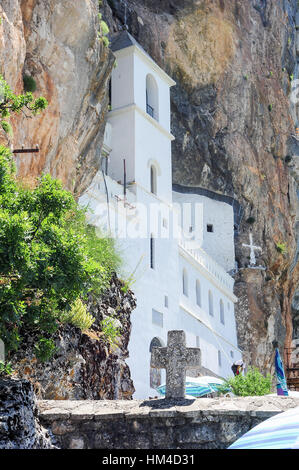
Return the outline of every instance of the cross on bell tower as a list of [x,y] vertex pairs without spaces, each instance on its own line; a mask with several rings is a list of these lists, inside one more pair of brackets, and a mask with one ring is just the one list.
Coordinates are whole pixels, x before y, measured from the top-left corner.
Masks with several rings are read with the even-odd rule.
[[153,349],[151,357],[151,367],[158,368],[166,368],[166,393],[165,398],[171,399],[184,398],[185,394],[186,369],[201,369],[201,352],[199,348],[186,348],[186,339],[185,332],[181,330],[168,331],[168,338],[167,347],[160,348],[156,347]]

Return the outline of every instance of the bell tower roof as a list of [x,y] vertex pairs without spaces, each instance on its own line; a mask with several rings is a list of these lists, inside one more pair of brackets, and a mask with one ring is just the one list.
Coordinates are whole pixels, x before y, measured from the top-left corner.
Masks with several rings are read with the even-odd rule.
[[127,30],[125,30],[113,34],[110,38],[111,43],[110,46],[111,50],[115,53],[120,53],[118,52],[123,51],[126,49],[131,48],[137,52],[143,59],[149,63],[154,70],[167,82],[169,86],[173,86],[177,83],[167,74],[166,74],[164,70],[159,67],[156,63],[150,56]]

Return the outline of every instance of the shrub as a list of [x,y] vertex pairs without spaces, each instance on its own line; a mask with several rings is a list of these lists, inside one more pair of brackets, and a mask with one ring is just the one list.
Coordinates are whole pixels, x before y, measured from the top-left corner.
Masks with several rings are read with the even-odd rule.
[[42,362],[44,362],[48,361],[57,350],[57,349],[53,340],[52,339],[44,338],[40,338],[34,348],[36,357]]
[[118,267],[120,260],[115,252],[113,239],[98,238],[94,228],[87,225],[85,211],[79,207],[72,194],[62,188],[62,183],[48,175],[43,175],[34,189],[25,188],[15,180],[15,166],[8,148],[0,146],[0,337],[4,342],[8,353],[18,349],[26,330],[40,338],[35,350],[40,358],[46,357],[47,352],[55,351],[50,337],[57,331],[60,315],[80,298],[84,301],[90,294],[98,297],[109,285],[112,274]]
[[0,361],[0,377],[3,376],[8,376],[12,375],[14,371],[13,372],[12,366],[10,362],[6,362]]
[[99,22],[99,26],[98,37],[101,42],[107,47],[109,46],[109,40],[107,36],[109,33],[109,28],[107,24],[102,18],[102,14],[100,13],[98,14]]
[[272,377],[269,373],[265,378],[256,367],[249,367],[248,371],[246,375],[241,374],[233,377],[226,380],[224,386],[229,387],[234,394],[238,396],[259,396],[271,393],[272,381]]
[[121,331],[121,329],[115,325],[115,319],[114,319],[110,317],[105,317],[100,324],[101,329],[105,339],[111,343],[113,344],[114,343],[116,338],[120,335]]
[[61,318],[62,322],[71,324],[75,326],[83,331],[89,329],[93,323],[94,323],[95,319],[92,315],[87,312],[86,306],[82,303],[81,299],[77,299],[73,304],[70,311],[66,311],[62,314]]
[[19,113],[20,111],[25,109],[29,111],[34,115],[38,114],[47,107],[48,103],[44,97],[34,98],[32,92],[26,92],[25,94],[17,95],[14,94],[9,86],[2,76],[0,74],[0,123],[2,128],[6,133],[10,134],[12,133],[12,129],[10,125],[7,121],[10,117],[11,113]]
[[277,243],[276,246],[277,251],[282,254],[286,254],[287,252],[287,248],[285,243]]
[[24,88],[25,92],[35,92],[37,87],[36,82],[33,77],[28,75],[24,75],[23,80]]
[[255,218],[251,216],[245,221],[249,224],[253,224],[255,222]]

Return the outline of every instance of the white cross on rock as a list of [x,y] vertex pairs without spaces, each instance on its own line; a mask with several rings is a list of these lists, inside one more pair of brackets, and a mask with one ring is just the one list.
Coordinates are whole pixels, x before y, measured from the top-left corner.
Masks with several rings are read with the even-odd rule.
[[262,254],[262,248],[254,245],[253,242],[253,238],[251,232],[249,235],[250,240],[250,244],[248,245],[243,243],[242,246],[247,247],[245,248],[250,248],[250,266],[255,266],[256,264],[255,250],[257,250],[261,252]]

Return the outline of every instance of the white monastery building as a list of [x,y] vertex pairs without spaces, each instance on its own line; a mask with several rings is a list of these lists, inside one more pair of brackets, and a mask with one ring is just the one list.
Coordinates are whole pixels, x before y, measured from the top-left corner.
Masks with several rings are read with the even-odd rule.
[[116,57],[116,66],[113,70],[111,81],[111,110],[108,117],[102,154],[102,170],[98,172],[89,188],[80,200],[81,204],[90,208],[90,221],[115,237],[117,246],[124,261],[122,277],[132,283],[130,287],[136,295],[138,305],[131,315],[132,325],[128,362],[136,391],[134,397],[139,399],[157,396],[155,388],[165,381],[164,371],[149,368],[152,346],[166,346],[168,330],[185,330],[188,347],[200,347],[202,354],[202,376],[207,374],[225,378],[232,375],[231,364],[242,357],[237,342],[234,306],[237,300],[233,292],[234,279],[227,273],[235,268],[234,243],[234,213],[232,205],[219,197],[213,199],[203,191],[172,184],[171,142],[175,139],[170,130],[170,88],[176,84],[151,58],[126,30],[115,35],[112,40],[112,49]]

